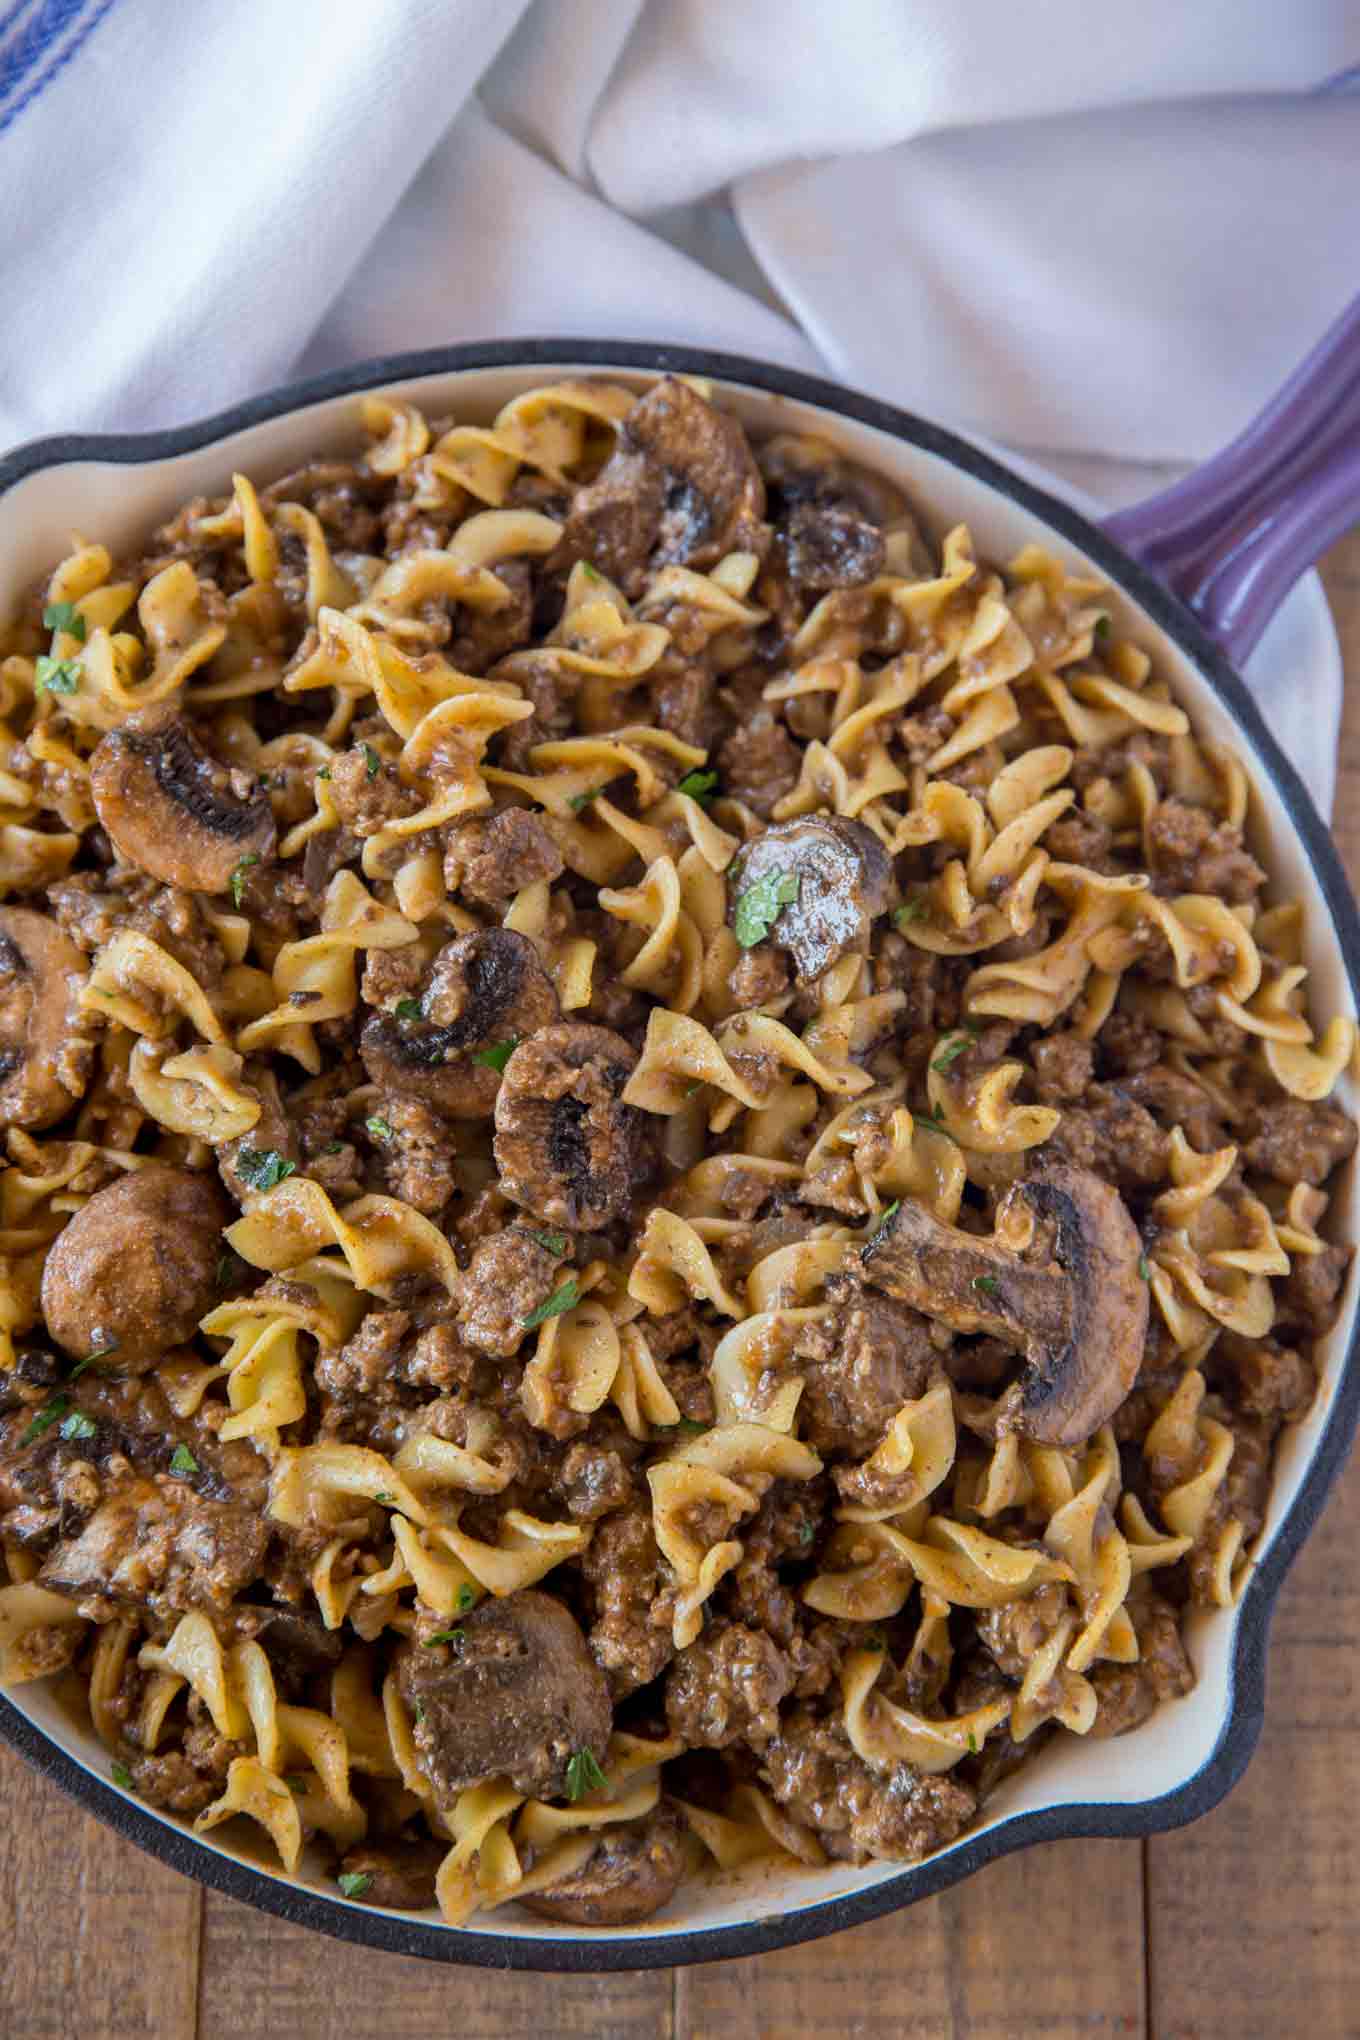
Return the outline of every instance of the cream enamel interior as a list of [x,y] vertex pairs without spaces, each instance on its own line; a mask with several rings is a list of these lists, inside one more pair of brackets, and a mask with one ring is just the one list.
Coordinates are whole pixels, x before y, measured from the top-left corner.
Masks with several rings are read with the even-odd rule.
[[[228,491],[233,468],[262,482],[316,455],[358,444],[355,395],[316,402],[181,455],[129,464],[77,460],[32,473],[0,499],[0,612],[66,552],[72,534],[127,547],[192,495]],[[1148,1802],[1183,1786],[1210,1760],[1231,1709],[1231,1668],[1239,1617],[1237,1610],[1198,1612],[1186,1635],[1198,1682],[1191,1695],[1161,1707],[1144,1727],[1113,1743],[1061,1737],[998,1792],[983,1819],[952,1847],[1037,1810]],[[789,429],[817,431],[903,485],[935,537],[959,520],[970,524],[980,552],[1003,560],[1036,538],[1073,565],[1089,565],[1085,555],[995,488],[937,455],[814,405],[737,384],[722,384],[721,394],[758,436]],[[1320,1016],[1355,1010],[1336,934],[1304,846],[1257,750],[1190,660],[1125,596],[1116,601],[1121,629],[1151,650],[1200,731],[1241,755],[1255,788],[1251,830],[1277,894],[1306,902],[1311,993]],[[821,1870],[769,1868],[705,1878],[687,1884],[661,1920],[623,1932],[633,1942],[753,1923],[817,1907],[854,1890],[900,1882],[908,1899],[914,1872],[900,1865]],[[524,389],[574,373],[604,375],[641,388],[654,378],[645,370],[551,365],[454,371],[374,386],[440,413],[479,423]],[[1346,1310],[1320,1351],[1323,1387],[1309,1417],[1282,1437],[1265,1530],[1255,1549],[1260,1557],[1277,1533],[1327,1429],[1355,1314],[1356,1283],[1352,1279]],[[11,1703],[76,1762],[107,1781],[108,1757],[92,1731],[76,1723],[57,1692],[36,1684],[9,1692]],[[197,1847],[247,1864],[282,1884],[303,1882],[338,1906],[366,1909],[342,1898],[329,1881],[285,1878],[257,1830],[242,1819],[198,1842]],[[473,1920],[476,1932],[531,1942],[598,1939],[507,1907]],[[1335,1238],[1358,1239],[1353,1168],[1331,1209]],[[1346,1085],[1339,1100],[1355,1112],[1354,1088]],[[434,1913],[410,1916],[439,1928]]]

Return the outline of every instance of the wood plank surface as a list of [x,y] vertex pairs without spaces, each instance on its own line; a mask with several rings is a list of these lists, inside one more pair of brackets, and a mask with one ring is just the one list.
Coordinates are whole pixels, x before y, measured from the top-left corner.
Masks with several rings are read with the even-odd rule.
[[[1284,2036],[1360,2036],[1360,1943],[1352,1919],[1360,1872],[1360,1481],[1353,1473],[1338,1492],[1281,1594],[1271,1654],[1265,1735],[1252,1768],[1229,1802],[1193,1828],[1146,1843],[1071,1842],[1028,1851],[905,1913],[831,1939],[762,1958],[680,1972],[572,1979],[461,1972],[327,1942],[196,1888],[99,1827],[5,1749],[0,1758],[0,2040],[258,2040],[281,2033],[293,2040],[434,2040],[537,2040],[558,2035],[620,2040],[1040,2040],[1141,2033],[1163,2040],[1284,2040]],[[1336,833],[1353,880],[1360,880],[1360,531],[1334,550],[1324,569],[1351,680],[1341,744]]]

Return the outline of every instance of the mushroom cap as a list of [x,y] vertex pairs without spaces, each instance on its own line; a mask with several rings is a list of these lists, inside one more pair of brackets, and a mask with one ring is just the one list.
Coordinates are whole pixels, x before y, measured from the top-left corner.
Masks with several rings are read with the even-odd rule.
[[792,955],[799,980],[807,984],[868,935],[873,919],[886,910],[892,866],[883,842],[861,823],[839,816],[808,816],[772,825],[740,850],[727,871],[729,920],[736,923],[739,904],[751,888],[769,879],[782,880],[793,874],[798,880],[797,898],[781,906],[769,926],[768,941]]
[[635,1049],[613,1030],[583,1023],[548,1026],[519,1045],[509,1059],[496,1101],[494,1151],[503,1194],[547,1222],[577,1230],[595,1230],[627,1211],[635,1189],[650,1171],[646,1116],[619,1098],[637,1061]]
[[83,1094],[89,1079],[93,1046],[85,1031],[77,996],[88,977],[88,961],[55,921],[43,914],[20,906],[0,907],[0,1122],[41,1131],[63,1117]]
[[451,1805],[458,1792],[494,1776],[507,1776],[525,1796],[546,1797],[562,1793],[571,1756],[586,1748],[602,1760],[612,1727],[612,1708],[606,1683],[573,1616],[561,1602],[541,1592],[525,1588],[502,1599],[484,1602],[459,1622],[458,1644],[444,1648],[412,1647],[398,1661],[399,1686],[408,1705],[420,1709],[413,1728],[418,1758],[441,1806]]
[[676,1810],[663,1801],[642,1819],[601,1829],[598,1845],[584,1865],[556,1883],[531,1894],[521,1902],[537,1915],[578,1925],[615,1926],[635,1924],[654,1916],[674,1895],[686,1867],[685,1830]]
[[224,893],[242,861],[259,862],[272,856],[277,836],[269,798],[250,774],[223,764],[206,751],[189,723],[177,714],[136,716],[101,739],[90,760],[90,788],[99,820],[122,858],[161,881],[187,891]]
[[861,1252],[864,1280],[960,1332],[989,1334],[1024,1353],[1023,1379],[1007,1397],[1006,1422],[1041,1443],[1075,1448],[1106,1423],[1128,1394],[1141,1364],[1148,1318],[1148,1288],[1139,1271],[1143,1242],[1117,1191],[1088,1170],[1055,1163],[1016,1185],[1010,1197],[1052,1228],[1052,1261],[1046,1265],[1022,1259],[1000,1236],[988,1239],[949,1226],[916,1200],[907,1197]]
[[191,1339],[217,1297],[217,1271],[226,1206],[215,1180],[205,1175],[159,1163],[120,1178],[94,1194],[57,1237],[43,1264],[41,1306],[50,1336],[77,1359],[114,1346],[116,1367],[134,1372],[153,1364],[167,1349]]
[[389,1091],[418,1098],[449,1119],[484,1118],[491,1113],[502,1082],[496,1066],[474,1060],[480,1051],[527,1037],[559,1020],[560,1007],[555,990],[530,939],[509,929],[495,928],[466,934],[445,945],[433,962],[422,1001],[422,1020],[404,1024],[388,1013],[373,1012],[363,1026],[359,1048],[368,1076]]

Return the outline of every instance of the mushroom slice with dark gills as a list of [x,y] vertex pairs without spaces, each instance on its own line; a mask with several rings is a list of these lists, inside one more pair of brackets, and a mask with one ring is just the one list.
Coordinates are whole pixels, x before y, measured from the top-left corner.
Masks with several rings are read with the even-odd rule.
[[586,1750],[602,1765],[613,1722],[607,1681],[591,1656],[578,1624],[562,1602],[529,1588],[499,1600],[486,1602],[460,1621],[447,1642],[411,1643],[398,1660],[399,1689],[413,1714],[416,1756],[442,1810],[451,1807],[459,1792],[493,1777],[506,1777],[526,1797],[550,1798],[566,1791],[571,1759]]
[[557,1021],[560,1011],[557,995],[528,937],[499,928],[464,935],[447,944],[434,959],[419,1005],[419,1017],[374,1012],[363,1026],[359,1049],[369,1077],[385,1089],[417,1098],[450,1119],[486,1118],[495,1104],[505,1060],[516,1043]]
[[595,480],[576,491],[564,536],[571,553],[591,560],[630,594],[637,593],[648,562],[683,564],[698,570],[713,565],[731,550],[763,550],[768,538],[764,517],[764,486],[739,422],[710,405],[685,383],[665,377],[636,402],[622,420],[617,449]]
[[90,1076],[92,1047],[77,999],[89,973],[86,958],[51,918],[24,907],[0,907],[0,1124],[41,1130],[57,1122],[83,1096]]
[[627,1211],[635,1190],[650,1172],[651,1158],[644,1114],[621,1101],[621,1093],[636,1063],[636,1053],[626,1040],[609,1029],[581,1023],[546,1027],[512,1053],[495,1103],[495,1158],[503,1194],[547,1222],[585,1231],[596,1230]]
[[810,816],[775,824],[751,841],[734,858],[727,875],[729,915],[739,945],[750,949],[766,939],[792,956],[800,982],[810,982],[868,936],[872,921],[886,910],[892,867],[884,844],[863,824],[840,817]]
[[[1110,1418],[1129,1393],[1142,1359],[1148,1314],[1148,1286],[1140,1274],[1142,1241],[1117,1191],[1093,1174],[1074,1167],[1054,1164],[1014,1187],[998,1210],[997,1233],[990,1239],[969,1234],[936,1218],[924,1205],[906,1198],[861,1253],[865,1281],[960,1332],[989,1334],[1021,1352],[1026,1364],[1022,1378],[1003,1400],[1004,1424],[1044,1444],[1076,1448]],[[1021,1257],[1043,1242],[1052,1250],[1046,1261]]]
[[79,1360],[111,1347],[114,1367],[135,1372],[151,1366],[165,1351],[194,1337],[200,1320],[217,1300],[217,1272],[227,1208],[214,1178],[166,1164],[152,1164],[99,1190],[78,1210],[50,1248],[42,1272],[41,1303],[49,1335]]
[[90,785],[97,816],[121,857],[150,875],[186,891],[216,894],[228,891],[234,873],[272,856],[277,835],[269,799],[252,774],[222,763],[206,750],[189,723],[179,715],[149,712],[104,735],[91,757]]
[[677,1812],[664,1801],[641,1819],[602,1828],[595,1848],[585,1863],[568,1875],[519,1901],[540,1916],[578,1925],[613,1926],[635,1924],[654,1916],[674,1895],[686,1868],[685,1830]]

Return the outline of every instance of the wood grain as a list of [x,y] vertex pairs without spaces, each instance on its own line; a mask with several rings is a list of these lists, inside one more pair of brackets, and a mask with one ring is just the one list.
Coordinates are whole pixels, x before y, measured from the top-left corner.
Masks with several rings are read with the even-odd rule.
[[[1263,2040],[1360,2035],[1360,1944],[1352,1922],[1360,1859],[1360,1478],[1344,1481],[1281,1595],[1270,1661],[1266,1729],[1254,1765],[1229,1802],[1194,1828],[1147,1843],[1071,1842],[1028,1851],[988,1869],[944,1897],[846,1935],[754,1960],[680,1972],[577,1979],[462,1972],[343,1947],[198,1890],[81,1814],[8,1751],[0,1750],[0,2032],[4,2040],[249,2040],[284,2032],[293,2040],[424,2040],[451,2031],[464,2040],[521,2040],[580,2035],[609,2040],[1038,2040],[1144,2033],[1158,2040]],[[1352,684],[1342,731],[1336,833],[1353,880],[1360,880],[1360,684]],[[1324,567],[1350,677],[1360,683],[1360,531],[1336,549]]]

